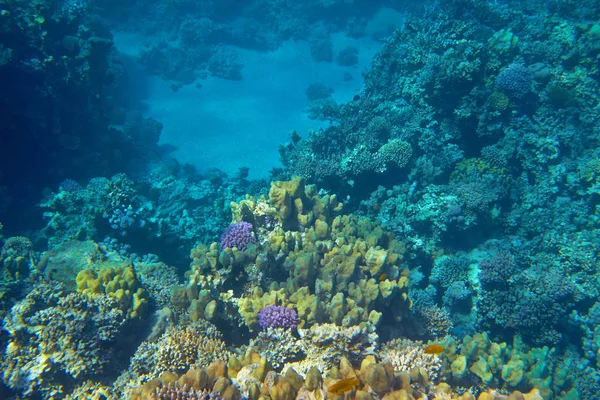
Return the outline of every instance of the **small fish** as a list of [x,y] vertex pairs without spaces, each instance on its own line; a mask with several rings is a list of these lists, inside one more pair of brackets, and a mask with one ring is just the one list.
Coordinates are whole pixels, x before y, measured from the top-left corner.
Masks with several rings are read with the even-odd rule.
[[439,354],[443,352],[444,351],[444,347],[442,345],[438,344],[433,344],[426,347],[425,346],[424,352],[427,354]]
[[385,273],[384,273],[380,275],[379,280],[383,282],[384,281],[388,278],[388,275]]
[[352,390],[360,385],[360,380],[356,377],[352,377],[354,378],[349,378],[341,380],[337,382],[328,388],[328,393],[339,395]]

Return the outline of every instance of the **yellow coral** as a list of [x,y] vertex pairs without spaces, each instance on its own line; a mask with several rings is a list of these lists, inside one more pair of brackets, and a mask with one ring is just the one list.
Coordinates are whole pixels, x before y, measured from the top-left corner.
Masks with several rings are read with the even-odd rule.
[[143,318],[146,314],[148,307],[148,293],[142,286],[131,264],[129,266],[113,268],[108,266],[101,268],[98,272],[88,269],[80,271],[76,278],[77,291],[85,295],[91,296],[101,294],[105,294],[117,301],[121,309],[127,313],[128,318]]

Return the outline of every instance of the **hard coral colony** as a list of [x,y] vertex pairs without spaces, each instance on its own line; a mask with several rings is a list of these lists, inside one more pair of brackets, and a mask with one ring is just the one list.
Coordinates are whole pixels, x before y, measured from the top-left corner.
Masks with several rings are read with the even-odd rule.
[[[451,399],[600,400],[600,265],[598,260],[600,171],[600,3],[596,1],[427,0],[423,2],[323,0],[179,1],[122,2],[0,0],[0,79],[3,126],[0,149],[0,399],[407,400]],[[276,167],[274,139],[289,116],[301,128],[279,147],[280,166]],[[169,94],[152,84],[148,93],[132,93],[145,87],[143,71],[169,82]],[[179,113],[196,107],[200,99],[205,111],[191,115]],[[203,127],[193,144],[185,130]],[[287,101],[261,102],[273,93]],[[239,166],[250,159],[253,169]]]

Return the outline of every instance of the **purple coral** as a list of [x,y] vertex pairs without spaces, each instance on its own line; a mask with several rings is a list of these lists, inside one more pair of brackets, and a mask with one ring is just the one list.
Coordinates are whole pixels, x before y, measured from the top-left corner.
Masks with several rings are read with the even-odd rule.
[[262,329],[281,327],[280,328],[296,329],[298,324],[297,316],[297,312],[293,309],[277,305],[268,305],[261,310],[258,315],[258,323]]
[[220,245],[222,249],[235,247],[239,250],[244,251],[249,243],[254,243],[257,241],[254,236],[252,224],[242,221],[231,225],[224,231],[220,237]]
[[496,88],[509,97],[515,99],[521,99],[531,92],[533,88],[533,75],[526,67],[520,64],[511,64],[498,75],[496,81]]

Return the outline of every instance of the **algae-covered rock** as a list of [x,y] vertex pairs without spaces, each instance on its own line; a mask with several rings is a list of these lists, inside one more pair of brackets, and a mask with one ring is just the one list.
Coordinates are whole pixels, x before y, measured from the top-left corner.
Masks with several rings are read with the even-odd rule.
[[289,368],[286,370],[285,377],[286,381],[288,381],[297,393],[300,389],[301,389],[304,384],[304,380],[293,368]]
[[295,400],[297,391],[294,388],[286,379],[282,377],[278,377],[274,386],[269,389],[269,394],[272,400]]

